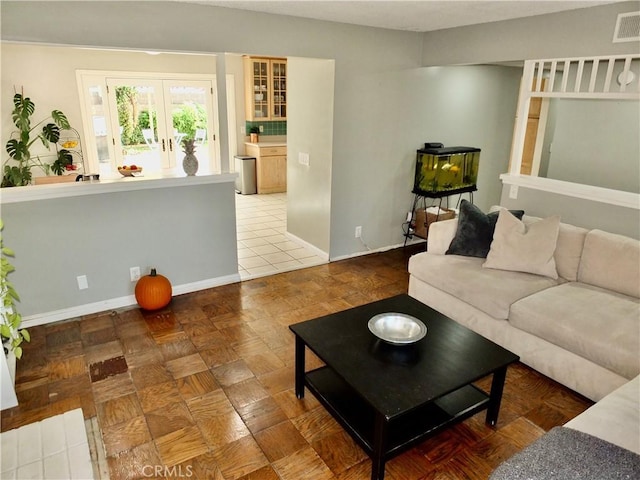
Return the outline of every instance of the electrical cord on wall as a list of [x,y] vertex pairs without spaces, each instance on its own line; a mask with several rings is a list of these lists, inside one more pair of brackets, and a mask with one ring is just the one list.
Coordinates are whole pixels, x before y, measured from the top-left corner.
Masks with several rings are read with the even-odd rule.
[[363,246],[368,250],[366,251],[371,251],[371,249],[364,240],[362,234],[360,234],[360,237],[358,237]]

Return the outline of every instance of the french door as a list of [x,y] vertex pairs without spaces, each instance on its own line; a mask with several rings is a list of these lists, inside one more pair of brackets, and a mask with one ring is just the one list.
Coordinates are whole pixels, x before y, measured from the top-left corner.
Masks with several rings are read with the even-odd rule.
[[219,173],[219,149],[215,142],[217,131],[214,122],[217,106],[214,98],[214,79],[160,79],[131,76],[85,75],[81,80],[85,103],[83,114],[91,119],[85,122],[85,127],[91,168],[106,176],[112,176],[119,166],[134,165],[143,168],[143,174],[164,173],[181,170],[181,161],[184,156],[182,142],[186,139],[193,139],[196,144],[196,153],[201,165],[199,173]]

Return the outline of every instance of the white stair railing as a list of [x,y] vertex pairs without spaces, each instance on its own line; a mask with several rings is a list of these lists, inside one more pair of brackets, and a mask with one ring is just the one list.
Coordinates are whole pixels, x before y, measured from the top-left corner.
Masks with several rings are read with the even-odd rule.
[[551,98],[640,101],[640,54],[623,55],[531,60],[525,61],[519,95],[511,154],[509,172],[500,176],[503,183],[512,187],[511,192],[516,195],[518,186],[551,192],[577,198],[582,198],[640,210],[640,194],[538,177],[541,151],[536,144],[531,175],[521,174],[522,164],[530,103],[532,98],[543,98],[538,135],[543,135],[546,122],[545,105]]
[[[640,54],[625,55],[558,59],[527,60],[524,65],[516,116],[509,174],[520,175],[527,125],[527,120],[531,97],[613,100],[640,100]],[[534,159],[534,165],[539,165],[539,159]],[[534,168],[532,175],[538,175]]]
[[[537,81],[528,92],[532,96],[552,98],[585,98],[608,99],[637,99],[640,91],[640,55],[621,55],[619,56],[541,60],[525,61],[525,72],[529,71],[532,78],[536,77]],[[543,87],[542,78],[549,78],[549,82]],[[629,83],[623,80],[628,78],[634,79]],[[559,75],[560,83],[555,82]]]

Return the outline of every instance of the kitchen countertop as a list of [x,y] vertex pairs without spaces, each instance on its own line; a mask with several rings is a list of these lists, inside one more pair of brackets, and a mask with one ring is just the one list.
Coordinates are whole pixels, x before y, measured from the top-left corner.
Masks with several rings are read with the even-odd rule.
[[5,204],[54,198],[71,197],[127,191],[191,186],[196,185],[231,182],[235,182],[238,173],[231,173],[195,176],[185,176],[183,172],[179,174],[161,174],[136,177],[123,177],[80,182],[57,183],[55,184],[2,188],[0,192],[0,203]]
[[286,141],[282,142],[283,141],[277,142],[279,141],[267,141],[251,142],[247,141],[244,145],[251,145],[261,147],[278,147],[282,146],[286,147],[287,145]]

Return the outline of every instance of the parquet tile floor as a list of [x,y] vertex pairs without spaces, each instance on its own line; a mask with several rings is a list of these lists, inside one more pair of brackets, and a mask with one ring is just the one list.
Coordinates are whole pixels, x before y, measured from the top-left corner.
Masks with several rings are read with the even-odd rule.
[[[81,406],[86,418],[98,416],[112,480],[147,478],[181,478],[227,480],[368,480],[371,461],[310,394],[300,401],[294,396],[294,344],[290,324],[408,291],[407,260],[419,245],[177,296],[164,311],[146,312],[134,307],[31,328],[32,342],[25,347],[24,357],[18,364],[16,385],[20,406],[2,412],[2,432]],[[485,479],[501,461],[525,447],[555,425],[561,425],[587,408],[591,402],[519,363],[509,369],[497,428],[486,427],[483,413],[437,435],[387,463],[387,480]],[[319,365],[318,359],[308,354],[309,367]],[[488,378],[479,384],[489,389]]]

